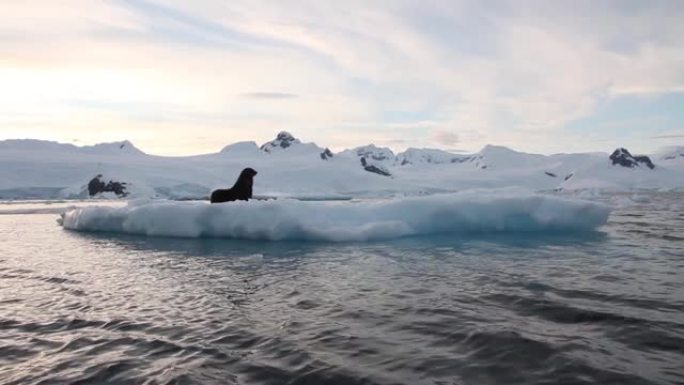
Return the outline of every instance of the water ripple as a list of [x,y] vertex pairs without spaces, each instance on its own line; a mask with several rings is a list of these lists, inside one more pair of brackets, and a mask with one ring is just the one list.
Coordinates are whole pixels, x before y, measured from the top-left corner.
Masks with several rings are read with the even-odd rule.
[[684,384],[684,223],[675,203],[681,196],[653,195],[650,204],[618,208],[600,234],[525,236],[518,234],[484,234],[474,237],[441,235],[362,244],[268,243],[219,240],[184,240],[110,235],[82,235],[61,231],[46,215],[0,215],[4,251],[0,264],[0,384],[409,384]]

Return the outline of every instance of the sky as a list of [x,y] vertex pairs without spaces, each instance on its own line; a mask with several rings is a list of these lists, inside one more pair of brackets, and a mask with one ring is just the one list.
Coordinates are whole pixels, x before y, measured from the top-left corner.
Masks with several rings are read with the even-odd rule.
[[399,151],[409,147],[426,147],[474,153],[486,144],[504,145],[521,151],[541,153],[605,151],[624,146],[636,153],[649,153],[665,146],[684,145],[684,4],[679,0],[566,1],[486,0],[357,1],[317,0],[285,1],[197,0],[0,0],[0,139],[31,138],[81,144],[129,140],[145,152],[162,155],[184,155],[215,152],[235,141],[254,140],[261,145],[285,129],[304,141],[337,150],[372,143]]

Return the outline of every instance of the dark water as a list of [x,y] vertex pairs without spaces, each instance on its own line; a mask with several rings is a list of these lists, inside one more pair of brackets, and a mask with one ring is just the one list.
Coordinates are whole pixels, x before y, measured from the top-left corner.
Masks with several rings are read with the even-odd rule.
[[506,234],[425,237],[364,244],[262,243],[240,241],[159,239],[71,233],[55,226],[56,214],[0,215],[0,384],[118,383],[133,384],[684,384],[684,214],[682,196],[659,194],[615,210],[608,226],[590,235]]

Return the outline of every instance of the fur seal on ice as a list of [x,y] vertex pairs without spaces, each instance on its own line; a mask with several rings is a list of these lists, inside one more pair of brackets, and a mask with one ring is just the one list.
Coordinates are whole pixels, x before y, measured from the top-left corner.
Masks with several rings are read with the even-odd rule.
[[251,168],[243,169],[234,185],[228,189],[219,189],[212,191],[210,199],[211,203],[215,203],[228,202],[238,200],[248,201],[252,196],[253,178],[258,172]]

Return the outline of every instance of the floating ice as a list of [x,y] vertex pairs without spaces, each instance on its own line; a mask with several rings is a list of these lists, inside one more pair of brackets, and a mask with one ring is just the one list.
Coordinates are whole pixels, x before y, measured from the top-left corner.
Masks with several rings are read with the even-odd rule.
[[564,231],[582,231],[591,230],[606,223],[610,210],[608,206],[591,202],[511,190],[473,190],[459,193],[394,199],[338,202],[309,202],[285,199],[281,200],[238,202],[215,204],[204,202],[141,201],[119,208],[95,206],[68,210],[59,221],[65,229],[81,231],[97,231],[172,237],[221,237],[241,239],[268,240],[361,241],[440,233]]

